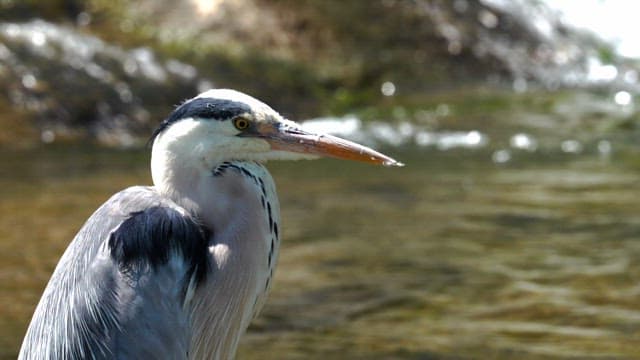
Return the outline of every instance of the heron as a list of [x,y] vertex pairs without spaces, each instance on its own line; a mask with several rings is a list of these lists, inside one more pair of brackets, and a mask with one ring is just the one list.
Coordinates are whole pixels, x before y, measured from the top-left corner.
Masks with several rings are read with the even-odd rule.
[[264,163],[269,160],[311,159],[324,156],[391,166],[403,166],[400,162],[367,147],[330,135],[307,132],[295,122],[286,119],[266,104],[246,94],[231,89],[212,89],[182,103],[160,124],[151,137],[151,171],[153,186],[133,186],[116,193],[95,211],[81,228],[60,259],[36,308],[20,350],[19,359],[228,359],[234,357],[241,337],[265,303],[274,275],[281,239],[279,204],[274,182]]

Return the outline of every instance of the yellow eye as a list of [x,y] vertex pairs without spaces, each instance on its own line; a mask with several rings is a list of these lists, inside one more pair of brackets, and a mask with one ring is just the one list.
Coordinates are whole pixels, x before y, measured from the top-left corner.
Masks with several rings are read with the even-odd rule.
[[248,128],[250,124],[249,120],[245,118],[241,117],[236,117],[238,118],[233,119],[233,124],[237,130],[244,130]]

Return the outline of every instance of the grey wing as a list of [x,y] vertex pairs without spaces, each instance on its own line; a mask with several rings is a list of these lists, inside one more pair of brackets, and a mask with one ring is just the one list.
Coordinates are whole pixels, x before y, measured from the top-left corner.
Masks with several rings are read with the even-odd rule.
[[204,279],[207,269],[207,232],[182,208],[155,192],[152,188],[133,187],[116,194],[98,209],[88,220],[63,255],[35,311],[20,352],[20,359],[45,359],[158,358],[175,359],[186,358],[190,341],[189,326],[189,315],[183,308],[188,289]]

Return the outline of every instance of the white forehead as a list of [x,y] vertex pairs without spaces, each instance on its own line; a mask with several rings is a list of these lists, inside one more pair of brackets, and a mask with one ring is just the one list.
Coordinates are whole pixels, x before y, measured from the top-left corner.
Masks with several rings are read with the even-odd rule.
[[300,126],[293,121],[284,118],[276,111],[266,104],[251,96],[235,90],[229,89],[212,89],[202,93],[190,100],[207,98],[239,102],[247,104],[251,109],[256,120],[260,121],[268,119],[275,119],[279,122],[287,126],[294,128]]
[[270,112],[274,112],[274,110],[266,104],[253,97],[241,92],[235,90],[229,89],[211,89],[200,94],[192,99],[209,98],[216,99],[227,100],[244,103],[251,107],[253,111]]

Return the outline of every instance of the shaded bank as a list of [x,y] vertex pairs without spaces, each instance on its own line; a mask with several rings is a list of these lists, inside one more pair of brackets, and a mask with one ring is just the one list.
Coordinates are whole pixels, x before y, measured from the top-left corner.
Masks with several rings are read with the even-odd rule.
[[[3,1],[0,28],[0,106],[9,110],[3,120],[9,130],[26,134],[27,143],[74,138],[91,138],[111,145],[128,146],[142,143],[139,136],[145,136],[177,103],[207,87],[233,87],[263,99],[293,119],[365,110],[368,106],[390,108],[426,101],[443,93],[459,93],[470,87],[520,93],[577,86],[606,92],[635,91],[638,84],[622,79],[633,79],[633,64],[616,56],[609,46],[563,25],[543,4],[533,1],[506,6],[494,1],[355,1],[351,2],[263,0],[239,0],[216,2],[217,7],[207,7],[205,2],[142,1],[138,2],[92,0],[88,2],[54,1]],[[606,79],[592,77],[594,71],[616,73]],[[16,142],[5,136],[3,142]]]

